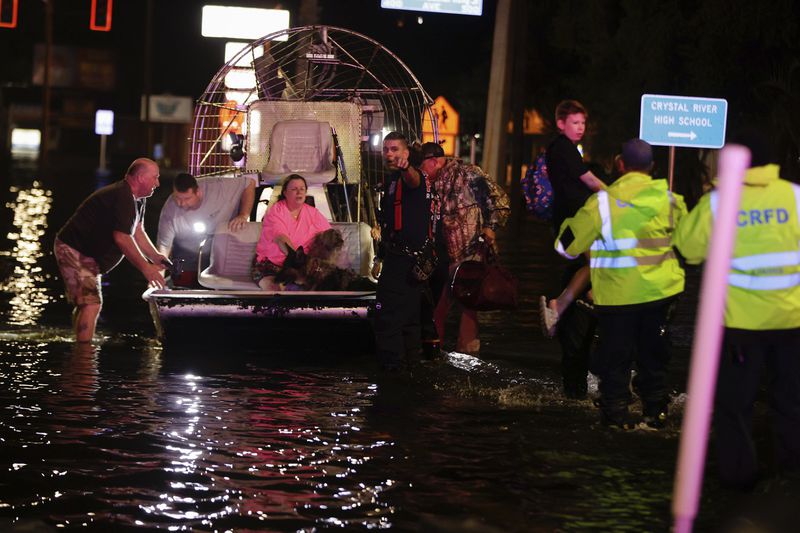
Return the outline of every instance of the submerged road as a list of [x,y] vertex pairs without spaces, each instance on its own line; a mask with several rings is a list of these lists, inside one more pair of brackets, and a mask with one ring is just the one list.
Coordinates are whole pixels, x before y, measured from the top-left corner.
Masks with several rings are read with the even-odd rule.
[[[70,308],[64,300],[51,251],[52,237],[81,199],[97,185],[90,172],[41,181],[21,171],[2,180],[0,219],[0,360],[0,421],[0,530],[54,531],[63,527],[88,529],[299,530],[334,527],[437,531],[668,531],[671,520],[669,511],[699,272],[690,270],[689,287],[675,314],[673,362],[669,380],[675,392],[672,417],[664,431],[615,432],[602,427],[592,401],[565,400],[560,394],[558,344],[540,335],[536,305],[539,294],[555,292],[561,260],[552,253],[548,226],[524,217],[500,235],[503,262],[520,278],[521,304],[519,311],[481,314],[482,353],[479,359],[451,352],[444,361],[421,366],[411,376],[380,375],[371,354],[331,348],[323,330],[285,339],[281,351],[267,334],[257,345],[239,346],[222,331],[223,346],[164,349],[157,340],[142,295],[145,280],[126,263],[107,276],[98,347],[80,350],[71,343]],[[767,500],[725,492],[716,482],[709,463],[696,531],[721,531],[726,520],[746,512],[780,521],[786,509],[775,495],[796,495],[792,488],[774,482],[759,488]],[[170,188],[162,186],[148,206],[147,229],[154,236],[158,210]],[[760,411],[755,424],[766,470],[769,454],[765,415]],[[311,349],[304,343],[311,339],[321,341]],[[448,332],[456,332],[453,314]]]

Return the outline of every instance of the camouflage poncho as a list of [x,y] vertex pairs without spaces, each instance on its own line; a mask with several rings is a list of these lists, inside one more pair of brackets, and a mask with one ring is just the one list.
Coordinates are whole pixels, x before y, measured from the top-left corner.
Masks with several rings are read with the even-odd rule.
[[439,208],[440,220],[450,260],[454,263],[460,262],[474,254],[477,240],[485,226],[493,230],[504,225],[510,213],[509,200],[505,192],[477,166],[466,163],[458,159],[448,159],[444,167],[440,170],[434,183],[440,204]]

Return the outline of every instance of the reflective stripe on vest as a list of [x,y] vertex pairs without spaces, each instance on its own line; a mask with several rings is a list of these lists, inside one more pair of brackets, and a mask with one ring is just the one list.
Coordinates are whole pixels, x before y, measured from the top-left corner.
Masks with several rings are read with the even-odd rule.
[[710,205],[713,219],[716,219],[718,208],[718,194],[716,190],[715,190],[710,193]]
[[772,276],[755,276],[731,273],[728,277],[728,281],[729,285],[745,289],[756,290],[775,290],[792,288],[800,285],[800,273],[786,275]]
[[[634,238],[613,239],[609,200],[607,191],[603,190],[597,193],[598,207],[601,220],[601,239],[594,240],[590,249],[594,251],[615,251],[628,250],[636,248],[643,249],[657,249],[671,246],[671,240],[670,236],[638,239]],[[648,264],[657,264],[669,258],[661,255],[647,257],[633,258],[626,257],[612,258],[592,258],[591,266],[597,268],[625,268]],[[672,216],[672,207],[674,200],[670,192],[670,223]],[[655,262],[649,262],[650,257],[660,259]],[[625,264],[627,259],[634,260],[629,264]],[[603,260],[595,262],[595,259]]]
[[634,268],[640,266],[657,265],[676,257],[674,251],[671,250],[662,254],[655,255],[634,257],[630,256],[618,257],[590,257],[590,268]]
[[800,223],[800,186],[793,184],[791,184],[791,186],[795,196],[796,206],[796,216],[797,216],[799,220],[799,225]]
[[781,252],[761,254],[739,257],[732,260],[732,269],[745,271],[765,268],[791,266],[796,266],[800,265],[800,251],[794,252]]
[[[754,275],[731,272],[728,277],[728,285],[750,290],[776,290],[792,288],[800,285],[800,273],[781,275]],[[731,263],[732,269],[743,271],[791,266],[800,266],[800,250],[793,252],[778,252],[736,257],[732,258]],[[710,205],[713,219],[716,219],[718,204],[717,191],[712,191],[710,195]],[[791,186],[795,197],[796,205],[796,216],[800,217],[800,187],[793,184]]]

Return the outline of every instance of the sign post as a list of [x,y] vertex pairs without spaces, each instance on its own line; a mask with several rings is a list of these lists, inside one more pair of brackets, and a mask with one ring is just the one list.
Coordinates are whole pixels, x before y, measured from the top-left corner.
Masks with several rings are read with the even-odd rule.
[[725,99],[644,94],[641,99],[640,128],[640,138],[653,145],[670,147],[669,170],[669,187],[672,191],[674,169],[674,147],[705,148],[721,149],[725,142],[727,103]]

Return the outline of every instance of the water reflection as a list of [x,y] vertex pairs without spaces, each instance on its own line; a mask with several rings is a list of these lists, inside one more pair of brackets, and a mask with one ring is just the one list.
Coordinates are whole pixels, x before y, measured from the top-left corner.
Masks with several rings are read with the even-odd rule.
[[10,252],[2,252],[14,260],[13,272],[8,278],[0,283],[0,290],[14,294],[10,300],[11,309],[8,315],[8,323],[15,325],[33,325],[40,316],[44,306],[52,300],[44,284],[45,276],[39,263],[42,256],[42,238],[47,227],[47,215],[50,211],[52,202],[52,191],[42,189],[37,181],[30,189],[19,189],[13,186],[10,191],[17,194],[16,201],[8,203],[6,207],[12,209],[14,214],[13,223],[14,229],[7,234],[7,238],[15,244]]
[[277,372],[257,386],[249,387],[232,395],[220,389],[219,378],[190,374],[176,375],[173,394],[167,401],[171,408],[170,423],[161,430],[165,444],[163,473],[169,488],[158,494],[157,500],[140,506],[153,523],[171,521],[208,527],[233,521],[246,528],[298,528],[310,522],[322,525],[387,527],[394,508],[381,500],[381,494],[394,484],[394,480],[382,478],[367,483],[360,467],[371,461],[375,449],[390,445],[381,437],[375,438],[362,434],[363,408],[375,391],[375,386],[362,381],[338,378],[331,384],[330,377]]

